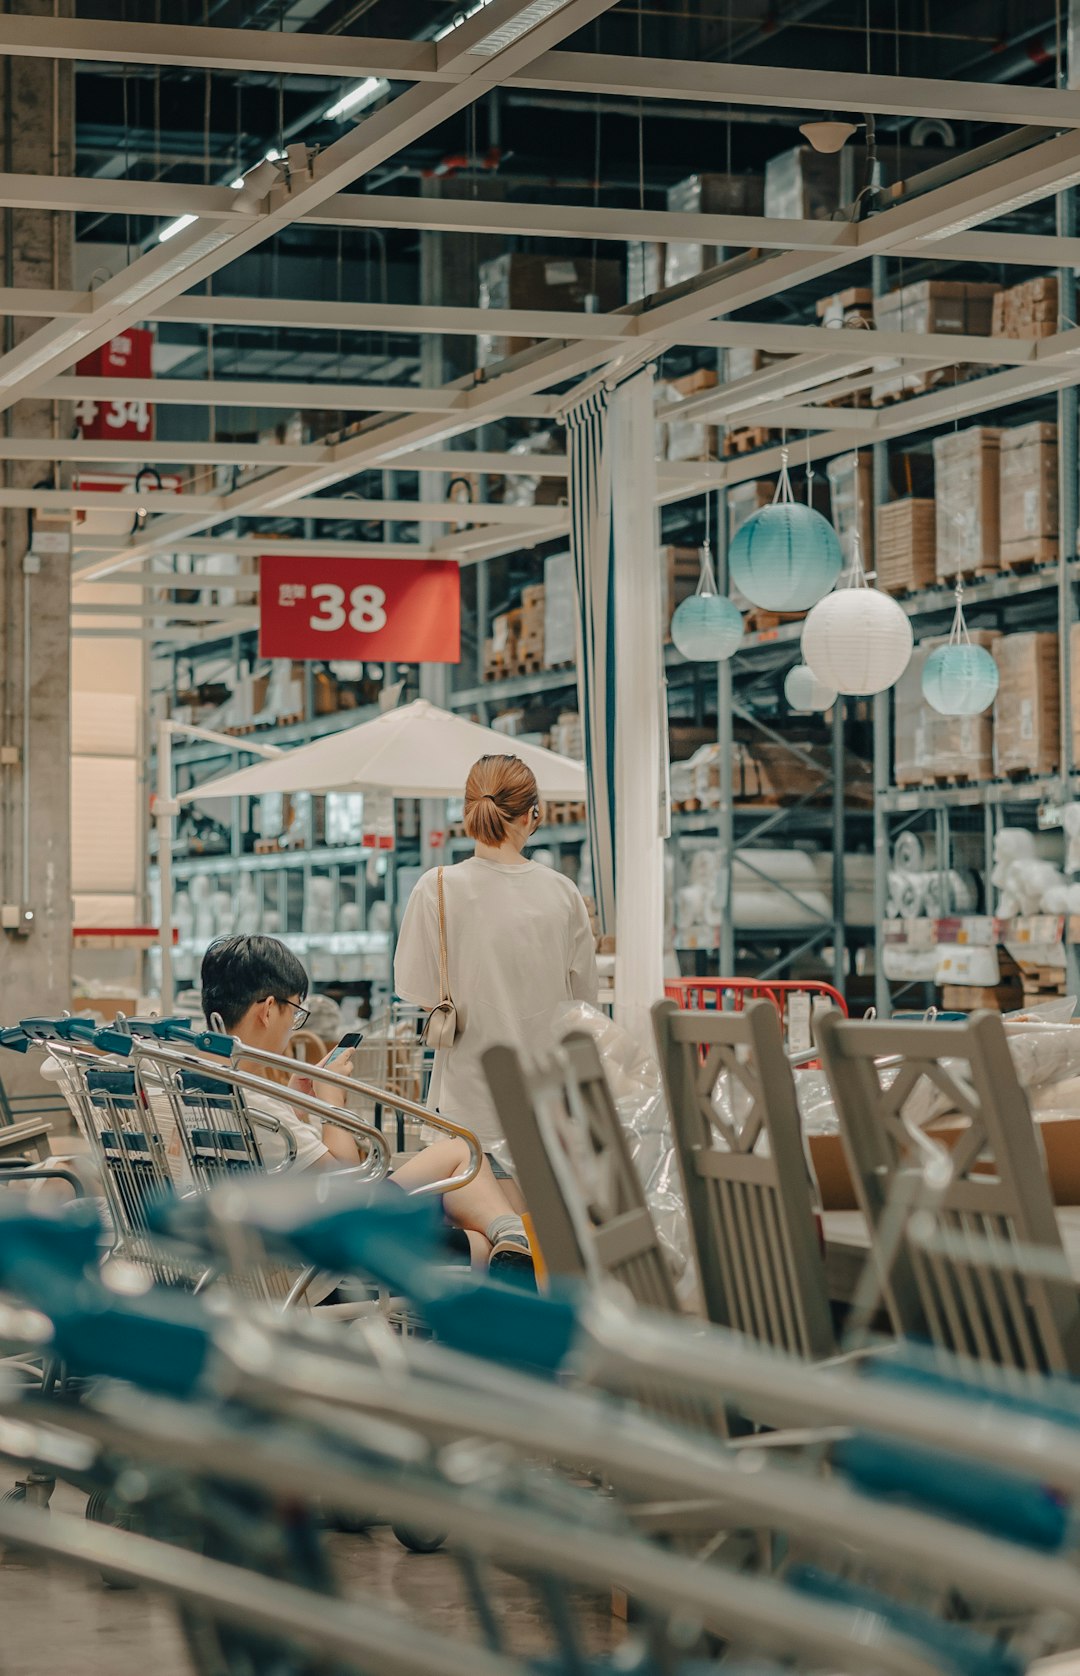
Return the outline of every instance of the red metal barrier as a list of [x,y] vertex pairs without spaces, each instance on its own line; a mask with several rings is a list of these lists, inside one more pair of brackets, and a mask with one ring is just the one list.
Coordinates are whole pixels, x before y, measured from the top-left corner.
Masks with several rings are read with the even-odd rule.
[[748,1000],[765,999],[771,1001],[779,1014],[785,1038],[791,1052],[790,1027],[793,1021],[790,1006],[795,996],[806,997],[808,1005],[807,1028],[816,1002],[822,1001],[838,1008],[847,1016],[848,1007],[841,993],[828,983],[812,980],[762,980],[739,978],[672,979],[665,983],[665,996],[687,1010],[705,1010],[742,1011]]

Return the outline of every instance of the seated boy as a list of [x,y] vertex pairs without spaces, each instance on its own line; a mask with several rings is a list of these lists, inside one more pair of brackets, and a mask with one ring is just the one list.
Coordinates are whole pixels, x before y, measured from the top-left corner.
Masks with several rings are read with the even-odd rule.
[[[201,968],[202,1002],[208,1026],[219,1017],[227,1033],[254,1049],[285,1056],[291,1032],[305,1024],[308,1014],[303,1004],[309,989],[308,976],[299,959],[280,940],[260,935],[238,935],[213,943],[206,951]],[[451,1224],[465,1233],[474,1262],[488,1261],[493,1270],[532,1271],[532,1260],[525,1228],[485,1158],[474,1181],[445,1195],[442,1205]],[[334,1169],[358,1165],[361,1155],[353,1136],[328,1121],[320,1131],[304,1110],[269,1092],[246,1096],[253,1111],[275,1118],[295,1141],[295,1169]],[[434,1142],[394,1171],[392,1180],[407,1192],[464,1173],[469,1161],[469,1148],[462,1139],[449,1137]],[[295,1091],[344,1109],[346,1089],[299,1070],[290,1080]],[[259,1130],[259,1146],[268,1167],[282,1160],[288,1148],[272,1133]],[[348,1077],[352,1066],[351,1052],[335,1059],[334,1071]]]

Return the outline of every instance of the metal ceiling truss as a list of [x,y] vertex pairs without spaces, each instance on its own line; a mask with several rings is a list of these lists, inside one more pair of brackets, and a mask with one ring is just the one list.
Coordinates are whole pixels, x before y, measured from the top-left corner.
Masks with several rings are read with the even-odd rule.
[[[400,41],[352,36],[5,15],[0,18],[0,54],[244,73],[274,73],[435,84],[442,91],[466,80],[482,79],[539,91],[797,109],[816,108],[916,117],[929,116],[1011,126],[1033,124],[1055,128],[1080,127],[1080,99],[1070,91],[992,83],[863,74],[582,53],[553,50],[553,45],[607,7],[593,7],[568,26],[565,7],[518,38],[501,55],[485,52],[485,44],[503,25],[512,28],[523,9],[520,0],[491,0],[487,6],[439,41]],[[518,63],[508,62],[517,47]]]
[[[0,360],[0,405],[83,382],[59,377],[77,358],[134,322],[163,310],[221,267],[299,219],[341,209],[340,194],[369,170],[498,83],[662,97],[953,116],[1068,130],[885,209],[862,223],[783,224],[784,243],[707,274],[697,282],[606,317],[626,324],[617,340],[593,338],[591,322],[490,370],[484,381],[465,378],[441,390],[399,390],[352,436],[306,462],[285,464],[219,498],[215,509],[160,515],[108,557],[93,557],[110,538],[83,538],[84,576],[112,574],[158,551],[250,551],[259,538],[206,537],[204,533],[229,520],[293,515],[294,505],[370,466],[392,467],[412,450],[440,445],[501,415],[552,410],[545,393],[606,363],[643,364],[660,346],[723,340],[727,314],[882,254],[950,254],[949,243],[977,238],[969,229],[1080,182],[1080,98],[1072,92],[697,64],[688,65],[554,52],[553,43],[606,9],[606,0],[572,0],[534,30],[513,38],[521,0],[496,0],[439,44],[408,43],[414,69],[402,68],[402,45],[334,37],[334,51],[398,54],[389,76],[418,84],[374,113],[254,206],[238,193],[204,211],[194,209],[196,188],[186,188],[185,210],[201,218],[77,304],[77,314],[59,314]],[[826,348],[807,327],[790,362],[679,406],[679,417],[718,411],[804,412],[809,393],[880,365],[881,354],[903,354],[908,346],[859,343],[875,333],[836,333]],[[1071,344],[1054,348],[991,350],[992,360],[1021,361],[976,382],[966,394],[979,408],[1078,381]],[[21,51],[77,53],[69,21],[4,17],[0,20],[0,52],[7,24],[24,25]],[[928,396],[889,415],[867,414],[867,435],[895,435],[941,421]],[[444,536],[433,546],[465,555],[523,543],[504,532],[473,529]],[[852,445],[847,416],[811,442],[816,458]],[[290,386],[289,406],[325,405],[335,385]],[[220,400],[222,388],[251,393],[261,405],[274,385],[199,385],[202,400]],[[729,482],[770,470],[765,453],[723,468]],[[124,25],[118,47],[137,55],[152,26]],[[664,499],[695,493],[697,479],[663,478]],[[210,31],[201,36],[243,36],[260,54],[273,49],[263,33]],[[635,236],[662,237],[663,217],[637,211],[643,222]],[[159,29],[156,50],[182,51],[181,30]],[[350,195],[351,213],[384,206],[374,195]],[[425,548],[376,543],[377,551],[417,558]],[[371,57],[355,70],[337,59],[342,75],[383,73]],[[489,205],[503,234],[516,206]],[[557,213],[588,218],[588,237],[600,236],[596,210]],[[930,365],[942,350],[925,342],[911,353]],[[297,35],[277,45],[295,70]],[[536,518],[537,539],[547,539],[553,527]],[[693,217],[693,240],[704,239],[703,218]],[[359,387],[360,401],[375,399],[378,387]],[[311,402],[295,398],[298,388],[319,393]],[[159,183],[153,213],[165,215]],[[957,391],[948,390],[949,415],[957,409]],[[40,182],[60,192],[71,183]],[[417,200],[423,213],[436,201]]]

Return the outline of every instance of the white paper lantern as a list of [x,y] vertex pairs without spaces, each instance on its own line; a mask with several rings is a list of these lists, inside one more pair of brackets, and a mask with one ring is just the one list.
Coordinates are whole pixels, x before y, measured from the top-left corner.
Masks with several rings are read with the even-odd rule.
[[913,635],[911,621],[895,599],[867,585],[856,556],[852,585],[839,588],[812,608],[805,621],[802,636],[803,659],[820,681],[846,695],[871,695],[893,686],[903,673],[913,653]]
[[835,702],[838,695],[835,689],[822,682],[806,664],[798,664],[788,671],[785,681],[785,695],[789,704],[794,711],[805,713],[822,712],[829,710]]

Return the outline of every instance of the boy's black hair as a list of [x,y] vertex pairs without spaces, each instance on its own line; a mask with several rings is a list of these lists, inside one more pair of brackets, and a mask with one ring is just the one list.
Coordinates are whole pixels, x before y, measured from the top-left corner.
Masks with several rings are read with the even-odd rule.
[[239,935],[214,941],[204,953],[201,969],[202,1003],[208,1026],[214,1014],[220,1014],[226,1030],[231,1032],[252,1005],[271,996],[280,1001],[306,997],[309,985],[308,975],[302,964],[287,946],[276,938],[260,935]]

